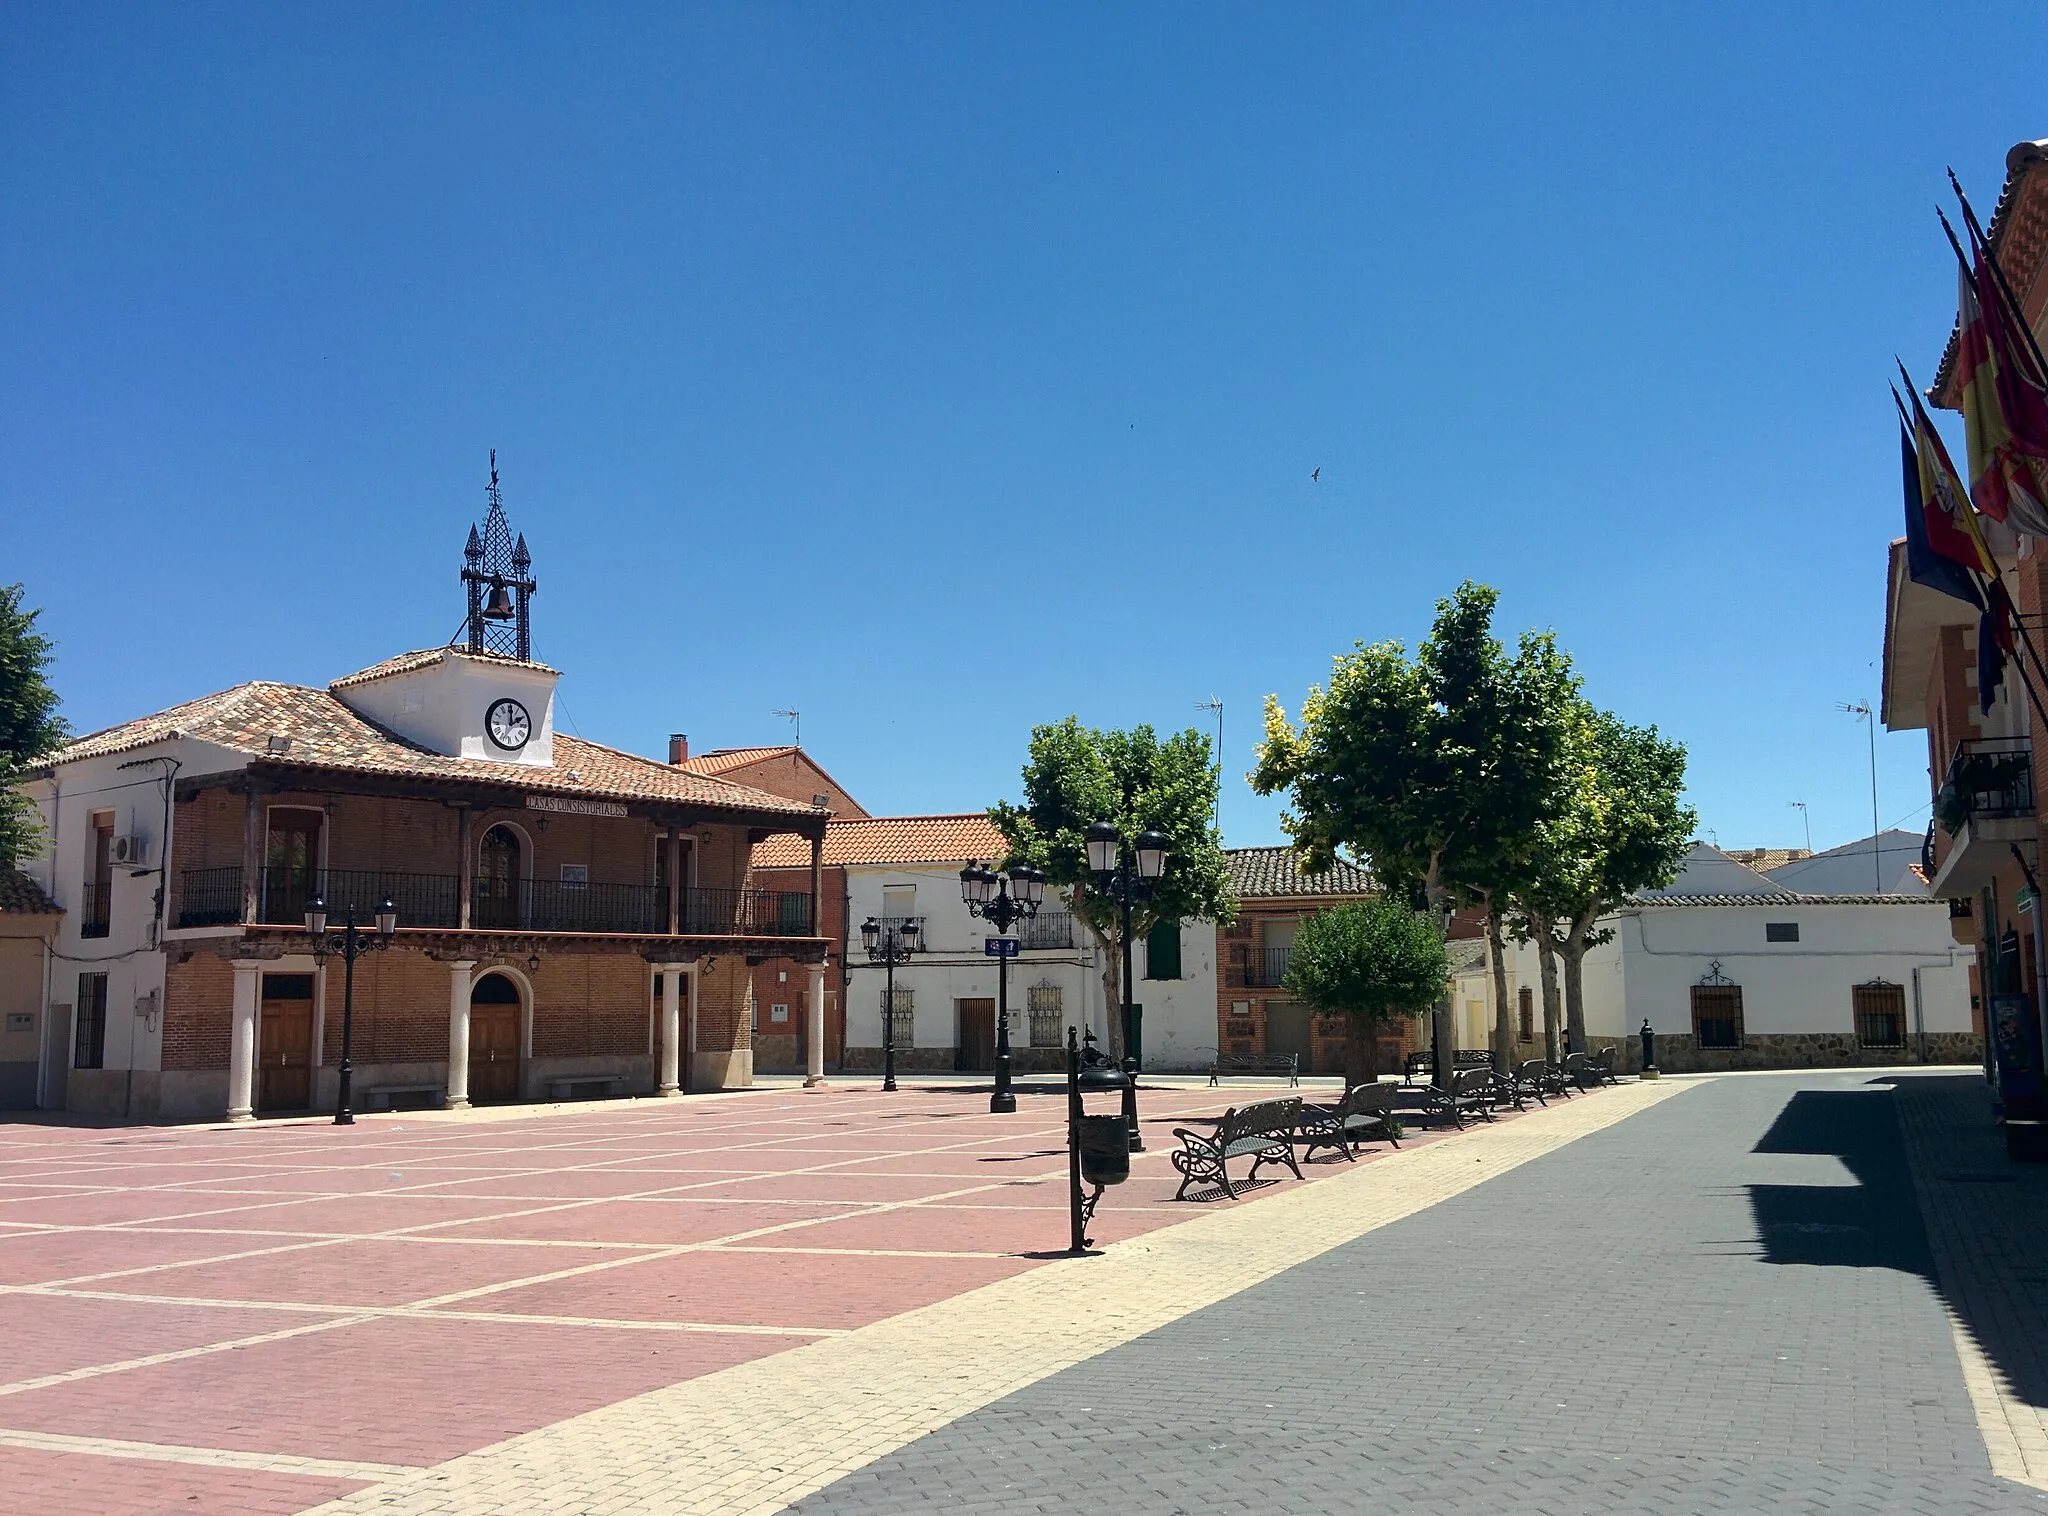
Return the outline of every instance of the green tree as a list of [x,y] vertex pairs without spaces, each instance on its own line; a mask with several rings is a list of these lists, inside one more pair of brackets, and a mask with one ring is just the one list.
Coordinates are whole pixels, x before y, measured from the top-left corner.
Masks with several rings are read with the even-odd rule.
[[[1469,581],[1439,605],[1432,630],[1411,661],[1401,642],[1363,643],[1335,660],[1329,686],[1310,689],[1297,728],[1271,695],[1252,785],[1261,795],[1287,790],[1291,804],[1282,822],[1311,868],[1326,866],[1340,847],[1365,860],[1391,893],[1422,896],[1440,910],[1476,903],[1488,910],[1496,990],[1495,1059],[1504,1063],[1512,1047],[1499,926],[1508,898],[1534,867],[1542,825],[1560,803],[1578,681],[1551,633],[1525,633],[1511,657],[1490,630],[1497,592]],[[1448,1001],[1439,1004],[1439,1036],[1448,1036]]]
[[1683,802],[1686,756],[1683,746],[1662,737],[1655,727],[1637,727],[1589,706],[1582,706],[1567,802],[1545,826],[1538,877],[1518,894],[1524,929],[1537,947],[1545,976],[1546,1016],[1554,1016],[1554,955],[1562,962],[1565,1036],[1570,1051],[1585,1051],[1583,964],[1586,951],[1611,939],[1613,933],[1596,925],[1636,891],[1664,887],[1674,878],[1698,826],[1696,813]]
[[[1032,729],[1021,804],[1000,802],[987,812],[1009,847],[1008,863],[1028,863],[1045,871],[1050,882],[1065,891],[1072,911],[1103,951],[1106,1005],[1122,1004],[1120,907],[1110,895],[1100,892],[1087,864],[1084,830],[1095,821],[1109,821],[1128,840],[1149,827],[1170,839],[1165,871],[1133,913],[1134,941],[1162,921],[1205,919],[1227,925],[1237,915],[1216,823],[1217,779],[1208,738],[1193,728],[1160,740],[1148,725],[1127,731],[1091,729],[1072,717]],[[1121,1026],[1111,1017],[1111,1054],[1122,1057]]]
[[1283,986],[1318,1010],[1346,1017],[1345,1076],[1349,1084],[1377,1078],[1378,1028],[1396,1017],[1421,1014],[1443,996],[1451,972],[1441,925],[1402,901],[1385,895],[1346,903],[1302,919],[1296,931]]
[[45,677],[55,648],[51,640],[34,629],[40,610],[23,610],[24,585],[0,586],[0,869],[10,869],[39,846],[42,830],[35,806],[18,788],[37,760],[57,748],[69,735],[68,725],[56,714],[59,699]]

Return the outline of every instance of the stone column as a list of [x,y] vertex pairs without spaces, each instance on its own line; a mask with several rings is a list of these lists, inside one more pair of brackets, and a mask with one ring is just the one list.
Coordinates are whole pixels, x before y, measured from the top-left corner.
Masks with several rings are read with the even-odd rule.
[[474,810],[467,804],[459,807],[459,839],[457,925],[459,930],[471,931],[473,921],[474,867],[476,860],[476,848],[473,834]]
[[810,966],[806,1021],[807,1057],[805,1087],[815,1087],[824,1084],[824,999],[825,965],[821,962]]
[[233,960],[233,983],[227,1113],[228,1121],[253,1120],[253,1081],[261,990],[262,960]]
[[656,964],[655,968],[660,980],[662,999],[662,1019],[660,1040],[657,1094],[665,1098],[680,1095],[681,1037],[680,984],[682,977],[682,966],[677,964]]
[[445,1088],[444,1109],[458,1109],[468,1106],[467,1084],[470,1040],[470,1026],[473,960],[450,961],[449,1044],[449,1064]]

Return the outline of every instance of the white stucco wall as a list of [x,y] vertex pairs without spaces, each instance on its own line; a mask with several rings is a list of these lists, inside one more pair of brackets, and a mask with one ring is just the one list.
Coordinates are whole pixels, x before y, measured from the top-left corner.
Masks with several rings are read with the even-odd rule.
[[[438,661],[418,669],[335,690],[333,695],[356,711],[435,752],[478,760],[542,767],[552,764],[554,692],[559,676],[552,671],[498,660],[473,658],[452,647],[442,650]],[[501,698],[517,699],[527,711],[533,728],[525,746],[514,753],[498,746],[486,736],[486,713]]]

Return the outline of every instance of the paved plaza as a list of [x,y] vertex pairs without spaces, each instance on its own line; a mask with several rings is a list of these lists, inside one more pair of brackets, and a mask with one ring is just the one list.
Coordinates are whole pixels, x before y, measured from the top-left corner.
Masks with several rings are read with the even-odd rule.
[[0,1128],[0,1509],[120,1513],[167,1511],[996,1513],[1101,1508],[1134,1512],[2048,1510],[2048,1288],[2043,1175],[2006,1164],[1974,1075],[1864,1072],[1630,1083],[1462,1134],[1431,1133],[1356,1165],[1328,1157],[1238,1203],[1174,1204],[1169,1131],[1263,1090],[1148,1089],[1148,1151],[1102,1205],[1099,1258],[1065,1260],[1063,1100],[1029,1093],[1009,1118],[965,1085],[770,1090],[693,1099],[203,1129]]

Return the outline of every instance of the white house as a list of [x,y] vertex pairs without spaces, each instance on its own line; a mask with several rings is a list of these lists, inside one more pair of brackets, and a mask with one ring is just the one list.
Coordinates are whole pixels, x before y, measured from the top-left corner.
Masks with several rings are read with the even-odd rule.
[[[898,1071],[989,1072],[994,1067],[1000,962],[985,949],[996,929],[971,914],[961,896],[960,870],[970,863],[1001,864],[1007,845],[984,813],[836,819],[827,827],[825,866],[844,870],[846,994],[843,1068],[873,1070],[882,1066],[884,1005],[892,981],[895,1001],[894,1051]],[[1019,1073],[1062,1069],[1065,1028],[1073,1024],[1107,1040],[1100,948],[1057,891],[1049,890],[1037,916],[1013,926],[1019,954],[1007,962],[1007,995],[1013,1067]],[[1135,998],[1142,1008],[1144,1063],[1153,1070],[1206,1068],[1215,1051],[1215,932],[1204,923],[1164,926],[1134,946]],[[917,926],[917,950],[893,970],[870,959],[861,941],[861,925],[872,918],[882,930],[911,921]],[[756,870],[775,868],[798,855],[777,838],[756,848]]]
[[[1584,966],[1585,1016],[1590,1046],[1621,1045],[1626,1068],[1639,1064],[1639,1030],[1646,1020],[1656,1034],[1656,1062],[1666,1071],[1980,1061],[1982,1040],[1974,1025],[1969,973],[1974,951],[1954,941],[1946,901],[1907,894],[1799,892],[1746,867],[1711,846],[1697,844],[1669,889],[1643,892],[1601,923],[1613,939],[1588,951]],[[1515,983],[1533,986],[1537,973],[1533,948],[1510,950]]]

